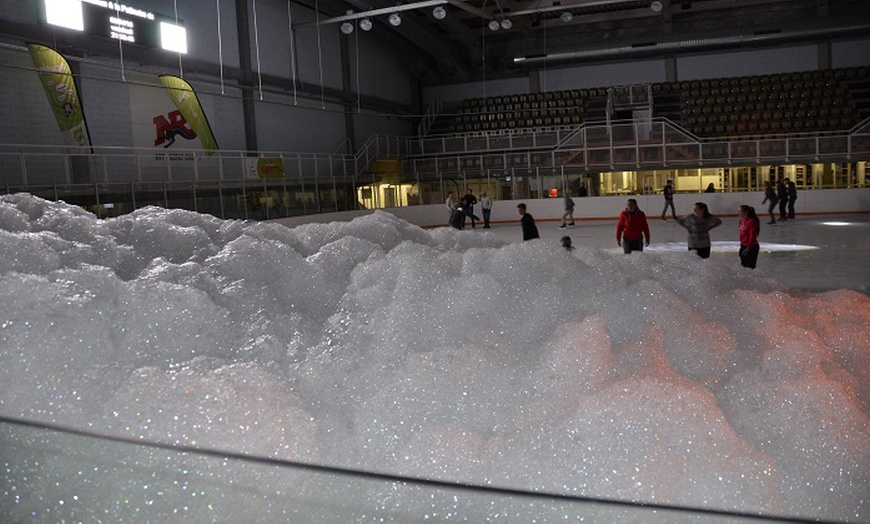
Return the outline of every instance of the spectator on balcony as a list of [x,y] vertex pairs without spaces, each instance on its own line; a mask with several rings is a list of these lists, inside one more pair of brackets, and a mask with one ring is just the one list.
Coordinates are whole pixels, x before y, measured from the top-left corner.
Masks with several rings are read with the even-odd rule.
[[707,193],[713,193],[716,191],[715,186],[712,182],[710,183],[709,183],[705,191]]
[[663,189],[663,193],[665,202],[663,210],[661,216],[662,220],[667,220],[666,215],[668,208],[670,208],[672,215],[673,219],[677,220],[677,216],[675,212],[674,201],[674,197],[675,189],[672,180],[668,179]]

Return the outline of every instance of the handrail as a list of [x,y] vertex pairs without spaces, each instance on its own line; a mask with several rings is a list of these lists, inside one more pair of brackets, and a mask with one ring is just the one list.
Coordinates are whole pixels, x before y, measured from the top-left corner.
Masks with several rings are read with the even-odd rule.
[[441,97],[439,96],[430,104],[418,125],[417,136],[421,138],[428,134],[437,117],[441,112],[443,105]]
[[[512,162],[547,168],[573,167],[589,171],[649,169],[700,166],[833,161],[849,161],[858,154],[860,159],[870,155],[870,118],[850,129],[838,132],[716,137],[699,138],[665,118],[657,117],[646,121],[589,122],[577,127],[566,126],[522,131],[432,135],[423,138],[372,135],[354,155],[302,152],[222,150],[209,154],[203,150],[142,148],[121,146],[94,146],[87,149],[60,145],[0,144],[0,184],[19,186],[81,182],[215,181],[252,179],[249,158],[283,158],[285,177],[312,180],[325,177],[356,182],[377,158],[395,158],[411,166],[408,172],[436,172],[445,170],[438,159],[451,159],[452,164],[460,164],[463,157],[486,158],[490,168],[508,168],[508,156],[514,157]],[[116,173],[133,173],[122,179]]]

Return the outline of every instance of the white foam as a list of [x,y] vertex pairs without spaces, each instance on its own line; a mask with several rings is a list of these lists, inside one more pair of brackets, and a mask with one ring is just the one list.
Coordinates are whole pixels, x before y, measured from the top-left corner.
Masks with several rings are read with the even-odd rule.
[[[312,224],[290,229],[274,224],[225,221],[189,212],[147,208],[119,218],[100,220],[77,208],[24,195],[0,196],[0,412],[137,438],[424,477],[578,495],[827,519],[870,520],[870,297],[846,290],[809,295],[715,257],[705,260],[686,252],[626,257],[584,246],[570,252],[543,242],[506,243],[487,233],[471,235],[447,227],[428,232],[380,211],[349,223]],[[16,515],[59,509],[60,498],[80,516],[112,504],[99,498],[106,479],[87,489],[89,504],[71,505],[69,497],[42,480],[69,474],[61,461],[46,469],[28,461],[29,471],[6,476],[18,490],[43,492],[16,502]],[[237,517],[265,503],[259,498],[209,496],[206,488],[197,498],[166,496],[151,504],[152,515],[172,515],[172,506],[220,508]],[[414,507],[409,494],[381,493],[374,514],[440,514],[446,508]],[[334,484],[319,489],[368,506],[373,492]],[[211,466],[208,481],[252,486],[254,477]],[[142,490],[118,468],[111,483],[128,497]],[[319,490],[303,489],[314,500]]]

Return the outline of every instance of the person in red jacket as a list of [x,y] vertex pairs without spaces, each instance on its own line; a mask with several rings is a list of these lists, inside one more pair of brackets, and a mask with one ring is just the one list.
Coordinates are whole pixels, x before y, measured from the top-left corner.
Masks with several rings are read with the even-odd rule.
[[760,232],[760,222],[753,207],[746,205],[741,205],[738,210],[739,222],[739,239],[740,243],[739,254],[742,266],[754,269],[758,258],[760,247],[758,240],[758,236]]
[[628,199],[626,209],[622,211],[619,217],[616,234],[617,244],[623,247],[624,253],[628,254],[634,251],[643,251],[644,243],[649,247],[650,239],[650,231],[645,213],[638,208],[636,199]]

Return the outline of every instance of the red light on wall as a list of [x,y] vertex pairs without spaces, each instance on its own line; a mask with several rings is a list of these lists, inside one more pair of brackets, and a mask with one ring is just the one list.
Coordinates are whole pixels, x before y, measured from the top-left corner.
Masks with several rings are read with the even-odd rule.
[[556,188],[552,188],[548,189],[548,195],[550,198],[554,198],[558,197],[558,189]]

